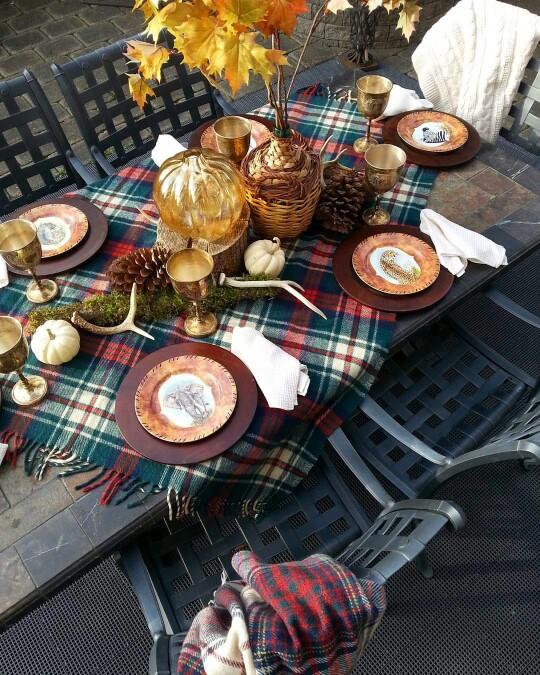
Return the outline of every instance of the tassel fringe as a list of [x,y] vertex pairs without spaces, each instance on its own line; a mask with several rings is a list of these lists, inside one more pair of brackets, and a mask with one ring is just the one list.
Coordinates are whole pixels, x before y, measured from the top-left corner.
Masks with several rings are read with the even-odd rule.
[[[100,501],[102,505],[120,505],[125,503],[128,509],[140,507],[151,495],[163,493],[166,488],[132,475],[136,464],[125,463],[122,471],[82,460],[73,453],[55,448],[46,448],[34,441],[26,442],[22,436],[14,432],[4,432],[0,437],[0,442],[9,446],[4,459],[15,468],[18,454],[24,451],[24,472],[38,480],[42,479],[48,467],[62,467],[58,477],[67,477],[101,469],[87,480],[74,487],[85,494],[105,485]],[[166,496],[168,511],[168,517],[171,522],[189,516],[196,515],[198,505],[192,496],[180,495],[176,489],[169,487]],[[259,499],[245,501],[241,508],[241,515],[255,517],[266,508]],[[207,505],[210,513],[221,513],[226,504],[221,499],[217,498]]]

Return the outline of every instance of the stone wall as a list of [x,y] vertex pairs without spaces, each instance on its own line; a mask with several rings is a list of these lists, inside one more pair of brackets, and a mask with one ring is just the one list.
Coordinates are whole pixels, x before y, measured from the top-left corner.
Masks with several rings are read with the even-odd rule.
[[[335,16],[327,16],[320,24],[315,32],[315,36],[319,38],[325,46],[346,49],[350,46],[349,36],[350,32],[349,24],[351,11],[340,12]],[[398,17],[398,12],[394,11],[389,14],[383,9],[378,9],[377,14],[377,25],[374,49],[397,48],[406,47],[408,43],[396,28]],[[418,42],[429,28],[434,23],[454,5],[457,0],[425,0],[420,3],[423,8],[420,14],[420,21],[410,43]],[[299,17],[297,35],[301,36],[306,34],[311,22],[307,14]],[[321,5],[322,0],[308,0],[311,10],[312,17]]]

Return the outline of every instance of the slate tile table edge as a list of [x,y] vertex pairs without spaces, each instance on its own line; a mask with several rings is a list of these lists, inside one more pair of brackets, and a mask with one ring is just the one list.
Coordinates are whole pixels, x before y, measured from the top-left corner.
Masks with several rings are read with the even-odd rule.
[[[5,550],[12,548],[16,551],[25,570],[29,575],[35,587],[0,614],[0,626],[5,626],[17,620],[23,614],[70,582],[75,575],[82,572],[99,559],[114,552],[140,534],[145,528],[158,524],[167,511],[167,503],[163,494],[155,494],[140,506],[128,510],[126,505],[96,506],[106,518],[112,508],[134,515],[122,527],[111,532],[110,536],[98,542],[96,538],[89,536],[90,528],[85,526],[83,508],[74,509],[78,502],[67,507],[25,535]],[[51,545],[51,552],[46,545],[41,553],[36,543],[40,541],[40,536],[44,535],[45,539],[51,541],[50,530],[56,526],[58,522],[64,520],[76,535],[81,546],[76,556],[63,561],[61,557],[51,555],[56,547]],[[102,490],[94,490],[81,498],[81,502],[89,498],[85,505],[98,502]],[[48,570],[39,570],[39,562],[49,565]],[[49,554],[48,560],[42,559]]]

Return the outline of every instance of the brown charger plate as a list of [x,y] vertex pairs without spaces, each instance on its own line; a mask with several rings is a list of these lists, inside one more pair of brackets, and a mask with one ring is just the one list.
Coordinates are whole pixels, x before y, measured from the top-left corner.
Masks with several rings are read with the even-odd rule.
[[[88,260],[101,248],[107,237],[108,231],[108,222],[103,213],[93,204],[83,198],[66,198],[64,199],[52,199],[41,202],[35,207],[53,203],[56,204],[64,202],[82,211],[87,218],[89,227],[89,232],[80,245],[62,254],[49,259],[42,260],[36,271],[39,276],[54,276],[78,267]],[[33,207],[25,206],[14,212],[12,218],[18,217]],[[28,272],[7,267],[12,273],[23,276],[29,276]]]
[[[362,240],[355,249],[352,256],[352,265],[360,280],[375,290],[384,293],[395,295],[404,295],[416,293],[425,289],[435,282],[440,272],[440,264],[435,250],[424,241],[418,237],[400,232],[384,232],[367,237]],[[410,271],[404,271],[403,262],[406,266],[410,263]]]
[[20,217],[33,223],[37,229],[42,248],[42,258],[51,258],[67,252],[79,244],[84,238],[88,231],[88,220],[85,214],[79,209],[69,204],[60,201],[56,203],[45,204],[36,206],[22,213]]
[[409,145],[424,152],[437,153],[453,151],[463,146],[468,138],[468,131],[463,122],[454,116],[444,112],[428,110],[410,112],[404,115],[397,124],[397,131],[401,139]]
[[[187,465],[205,461],[224,452],[236,443],[247,431],[254,417],[257,405],[258,391],[254,378],[242,361],[225,349],[204,343],[195,342],[169,346],[152,353],[143,359],[132,368],[121,384],[116,399],[116,409],[123,411],[116,420],[121,433],[127,443],[136,451],[146,458],[161,463],[174,465],[178,464]],[[164,360],[185,355],[200,355],[211,359],[223,365],[229,372],[235,381],[237,389],[237,399],[235,408],[228,421],[212,435],[202,440],[179,444],[173,444],[153,436],[142,427],[137,417],[134,402],[139,385],[148,372]]]
[[[188,144],[188,148],[204,147],[202,141],[203,134],[206,132],[206,140],[208,140],[209,133],[206,130],[214,124],[215,120],[210,120],[205,122],[192,132]],[[267,129],[272,132],[275,124],[270,120],[260,116],[247,114],[241,116],[252,121],[256,122]],[[213,129],[209,131],[213,133]]]
[[[271,131],[266,124],[264,124],[259,120],[251,120],[252,124],[250,149],[257,147],[266,141],[270,139],[272,135]],[[200,142],[201,147],[211,149],[219,152],[213,126],[213,125],[206,127],[201,135]]]
[[234,410],[237,398],[237,389],[234,380],[228,370],[215,360],[199,355],[183,355],[164,360],[147,373],[138,387],[135,398],[135,406],[137,417],[144,428],[154,436],[163,440],[176,443],[183,443],[201,440],[215,433],[227,422]]
[[403,149],[406,153],[408,162],[422,166],[441,169],[454,167],[465,163],[473,159],[478,153],[481,147],[480,137],[478,133],[471,124],[462,119],[458,118],[465,126],[468,132],[468,138],[464,145],[454,151],[445,153],[432,153],[419,150],[410,146],[401,139],[397,131],[397,126],[400,120],[409,113],[405,113],[388,118],[384,124],[382,131],[383,139],[385,143],[393,144]]
[[431,245],[430,239],[415,227],[407,226],[391,226],[385,225],[364,227],[351,233],[337,248],[333,260],[333,273],[343,291],[361,303],[379,310],[398,313],[422,310],[434,304],[443,298],[449,291],[453,283],[454,276],[442,266],[435,282],[425,290],[411,295],[390,295],[379,293],[362,282],[355,273],[352,264],[352,254],[360,242],[375,234],[390,232],[399,232],[413,235]]

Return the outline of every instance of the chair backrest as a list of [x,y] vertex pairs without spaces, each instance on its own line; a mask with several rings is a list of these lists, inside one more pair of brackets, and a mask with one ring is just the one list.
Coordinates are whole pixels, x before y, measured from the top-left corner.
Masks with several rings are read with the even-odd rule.
[[[161,132],[178,136],[193,130],[206,120],[217,116],[210,85],[199,70],[190,72],[182,62],[181,54],[174,53],[163,68],[161,82],[154,87],[155,94],[141,110],[133,100],[129,91],[127,73],[136,72],[136,64],[128,62],[125,56],[126,39],[77,58],[62,65],[52,64],[52,69],[89,149],[97,148],[113,166],[118,167],[150,150]],[[144,40],[142,34],[128,39]]]
[[522,82],[519,87],[517,97],[509,112],[510,126],[501,128],[501,135],[511,142],[521,146],[535,155],[540,155],[540,58],[534,57],[528,63]]
[[25,70],[23,74],[10,80],[0,81],[0,216],[5,215],[20,207],[75,184],[83,186],[84,182],[73,172],[66,157],[71,151],[68,141],[41,87],[30,71]]

